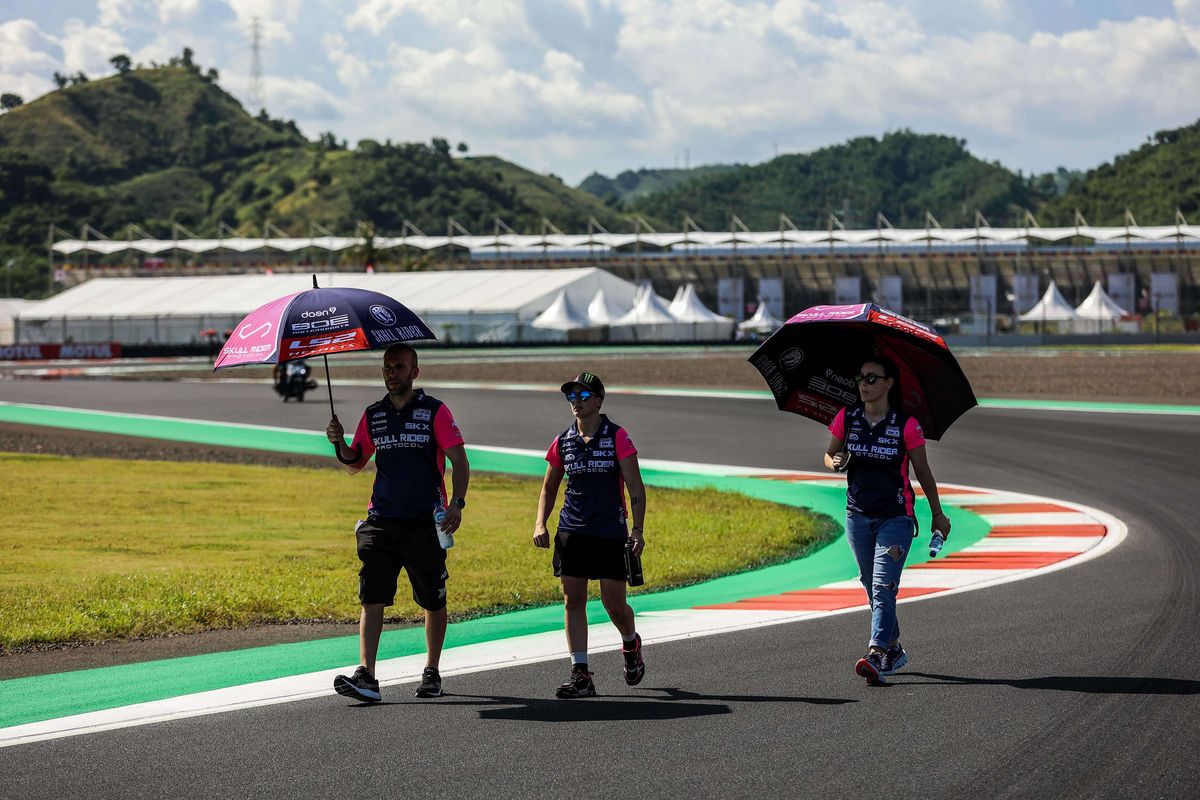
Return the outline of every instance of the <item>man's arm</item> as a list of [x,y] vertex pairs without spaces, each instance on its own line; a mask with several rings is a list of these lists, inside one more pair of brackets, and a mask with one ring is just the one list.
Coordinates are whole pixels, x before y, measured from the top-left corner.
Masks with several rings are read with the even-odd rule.
[[536,547],[550,547],[549,533],[546,525],[554,506],[565,470],[561,467],[549,464],[546,471],[539,497],[538,507],[535,521],[533,541]]
[[629,497],[633,525],[630,530],[630,537],[634,543],[634,554],[640,554],[644,548],[644,523],[646,507],[646,494],[636,453],[619,460],[619,466]]
[[[452,485],[451,498],[466,498],[470,477],[470,469],[464,445],[460,444],[446,449],[445,454],[451,464],[452,472]],[[460,527],[462,511],[452,503],[448,503],[443,528],[453,534]]]

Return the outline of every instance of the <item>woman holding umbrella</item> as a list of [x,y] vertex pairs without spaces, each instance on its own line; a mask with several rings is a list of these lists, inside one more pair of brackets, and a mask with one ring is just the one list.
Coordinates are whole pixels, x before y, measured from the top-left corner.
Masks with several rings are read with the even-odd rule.
[[839,410],[829,426],[832,436],[823,460],[827,468],[847,474],[847,536],[871,605],[871,632],[868,653],[856,663],[855,671],[871,685],[884,685],[884,677],[893,674],[907,663],[907,655],[901,645],[896,606],[901,574],[916,533],[914,495],[909,479],[910,462],[932,511],[932,529],[946,537],[952,524],[941,508],[937,486],[928,462],[922,428],[917,419],[902,412],[897,396],[899,371],[893,360],[878,354],[864,362],[854,380],[862,403]]

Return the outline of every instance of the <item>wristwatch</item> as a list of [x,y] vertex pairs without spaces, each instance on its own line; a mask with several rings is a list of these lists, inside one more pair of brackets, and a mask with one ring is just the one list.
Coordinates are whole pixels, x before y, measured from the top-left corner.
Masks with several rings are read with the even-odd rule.
[[466,503],[465,499],[460,497],[456,497],[451,499],[450,503],[456,507],[461,510],[465,508]]

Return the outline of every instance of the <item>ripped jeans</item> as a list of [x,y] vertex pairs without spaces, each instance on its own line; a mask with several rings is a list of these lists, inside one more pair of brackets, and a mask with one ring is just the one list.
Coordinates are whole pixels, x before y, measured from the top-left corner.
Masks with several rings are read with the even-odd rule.
[[847,511],[847,538],[859,568],[860,578],[869,598],[872,611],[870,646],[885,648],[899,640],[900,631],[896,613],[896,600],[902,570],[914,540],[914,520],[908,516],[886,517],[870,517],[856,511]]

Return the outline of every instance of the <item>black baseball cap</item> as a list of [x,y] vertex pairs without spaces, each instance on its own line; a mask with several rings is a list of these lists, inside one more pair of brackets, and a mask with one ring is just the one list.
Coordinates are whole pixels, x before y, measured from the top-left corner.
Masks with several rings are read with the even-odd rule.
[[581,373],[573,379],[563,384],[560,389],[563,393],[567,393],[574,385],[581,385],[599,396],[603,397],[605,393],[604,385],[599,377],[592,373],[586,371]]

